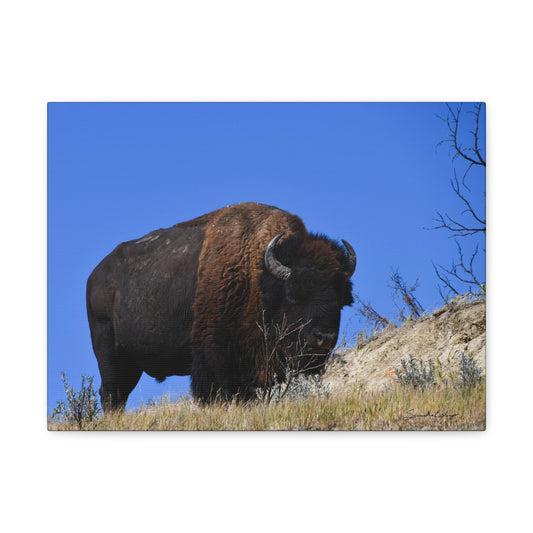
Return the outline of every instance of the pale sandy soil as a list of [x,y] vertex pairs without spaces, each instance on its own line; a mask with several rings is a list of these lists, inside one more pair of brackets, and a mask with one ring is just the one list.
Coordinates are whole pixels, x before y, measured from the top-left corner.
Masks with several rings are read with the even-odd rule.
[[484,299],[472,300],[465,299],[447,305],[432,314],[417,321],[404,324],[399,328],[383,331],[358,347],[333,354],[322,380],[329,384],[332,392],[341,390],[356,383],[361,383],[371,390],[379,390],[393,383],[396,378],[394,370],[401,367],[401,359],[408,360],[410,353],[416,359],[440,361],[444,375],[457,370],[459,360],[462,353],[471,354],[481,367],[485,368],[486,303]]

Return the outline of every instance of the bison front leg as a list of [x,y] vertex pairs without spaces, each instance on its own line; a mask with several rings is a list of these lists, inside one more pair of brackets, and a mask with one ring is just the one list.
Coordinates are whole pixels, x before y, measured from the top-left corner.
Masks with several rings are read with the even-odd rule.
[[191,381],[193,396],[202,402],[209,402],[218,399],[229,400],[235,393],[232,386],[231,380],[228,380],[228,367],[223,362],[212,357],[207,357],[203,354],[194,354],[193,359],[191,377]]
[[191,372],[193,396],[203,402],[208,402],[219,399],[224,401],[239,400],[250,400],[254,395],[253,390],[246,382],[242,370],[238,364],[238,358],[231,346],[223,345],[221,346],[206,342],[210,339],[204,338],[203,351],[194,353]]

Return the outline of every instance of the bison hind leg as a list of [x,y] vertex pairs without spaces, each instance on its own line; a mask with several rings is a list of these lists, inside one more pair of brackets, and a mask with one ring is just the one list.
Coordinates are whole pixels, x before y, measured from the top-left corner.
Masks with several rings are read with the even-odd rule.
[[127,356],[115,355],[111,361],[105,361],[101,366],[99,361],[99,363],[102,380],[100,391],[102,406],[104,413],[117,410],[124,410],[128,397],[137,384],[142,374],[142,370],[139,369],[133,364],[126,362]]
[[138,382],[143,372],[137,365],[134,359],[126,354],[120,353],[115,345],[112,325],[110,321],[102,321],[93,327],[93,346],[98,363],[101,379],[100,393],[102,408],[105,413],[125,408],[128,397]]

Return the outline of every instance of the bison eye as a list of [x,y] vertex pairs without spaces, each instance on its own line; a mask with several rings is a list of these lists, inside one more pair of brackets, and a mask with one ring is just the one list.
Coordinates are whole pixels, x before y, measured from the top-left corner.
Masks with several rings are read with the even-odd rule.
[[287,303],[292,304],[301,303],[303,299],[302,291],[294,284],[292,283],[290,284],[286,284],[285,291],[285,296]]
[[285,295],[286,301],[290,304],[296,304],[298,300],[297,296],[294,291],[287,289]]

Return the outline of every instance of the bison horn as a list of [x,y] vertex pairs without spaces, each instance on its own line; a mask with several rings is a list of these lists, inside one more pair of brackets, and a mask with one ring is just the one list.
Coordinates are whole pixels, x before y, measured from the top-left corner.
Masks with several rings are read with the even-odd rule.
[[355,270],[357,261],[356,254],[352,247],[348,242],[343,239],[341,239],[341,240],[345,247],[347,251],[348,262],[349,264],[349,268],[346,272],[347,277],[350,278],[353,274]]
[[286,280],[290,277],[291,273],[291,269],[278,261],[275,256],[274,252],[274,248],[279,239],[284,235],[284,233],[280,233],[271,240],[266,249],[264,257],[264,261],[267,269],[275,278],[282,280]]

